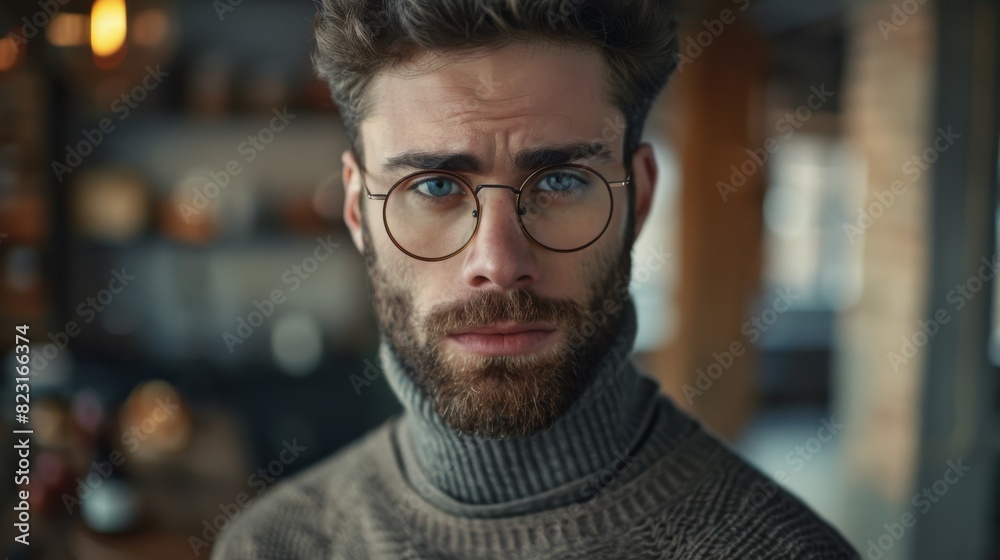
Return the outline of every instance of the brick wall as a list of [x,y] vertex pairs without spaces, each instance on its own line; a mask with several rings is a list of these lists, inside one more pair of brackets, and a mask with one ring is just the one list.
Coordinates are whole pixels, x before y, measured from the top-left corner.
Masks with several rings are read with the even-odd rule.
[[[912,160],[930,146],[934,134],[931,129],[934,40],[934,7],[931,3],[895,1],[856,2],[848,14],[849,44],[845,120],[847,136],[866,164],[866,183],[859,191],[858,204],[872,218],[870,224],[855,213],[855,226],[862,225],[863,235],[856,238],[862,252],[863,289],[857,304],[838,319],[838,352],[836,358],[838,409],[847,422],[844,435],[848,489],[847,499],[852,515],[847,530],[853,542],[864,543],[883,534],[883,524],[895,520],[910,507],[909,496],[916,471],[921,380],[924,356],[920,352],[904,362],[890,362],[889,352],[902,356],[903,337],[910,337],[927,313],[926,304],[930,233],[928,207],[931,173],[917,173]],[[906,557],[905,546],[898,543],[885,553],[885,559]]]

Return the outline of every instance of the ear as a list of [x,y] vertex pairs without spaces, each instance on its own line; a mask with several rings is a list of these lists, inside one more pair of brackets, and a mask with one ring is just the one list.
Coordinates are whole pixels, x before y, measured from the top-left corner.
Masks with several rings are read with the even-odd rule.
[[343,211],[344,222],[349,230],[353,241],[360,253],[364,254],[364,248],[362,231],[360,201],[362,180],[360,167],[352,151],[347,149],[342,155],[341,159],[343,166],[342,174],[345,196]]
[[631,181],[634,187],[635,199],[635,228],[633,240],[638,237],[648,216],[651,209],[653,196],[657,179],[658,170],[653,149],[649,143],[642,143],[632,156],[631,166],[632,172]]

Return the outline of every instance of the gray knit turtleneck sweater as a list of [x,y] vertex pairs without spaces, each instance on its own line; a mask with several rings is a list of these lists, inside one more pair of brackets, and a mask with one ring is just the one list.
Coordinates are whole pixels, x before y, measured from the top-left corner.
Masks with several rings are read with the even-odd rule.
[[637,371],[629,358],[637,326],[632,302],[624,306],[623,327],[607,356],[596,367],[592,384],[552,429],[527,438],[492,440],[461,435],[443,425],[386,344],[381,349],[382,364],[389,381],[407,411],[320,464],[282,484],[233,521],[212,551],[214,560],[301,559],[474,559],[489,558],[852,559],[861,558],[834,529],[734,453],[660,393],[657,382]]

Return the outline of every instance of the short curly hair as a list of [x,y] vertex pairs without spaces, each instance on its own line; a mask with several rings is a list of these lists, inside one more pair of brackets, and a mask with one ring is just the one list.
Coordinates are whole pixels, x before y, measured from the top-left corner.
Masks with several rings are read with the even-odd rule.
[[370,108],[366,91],[376,74],[405,61],[420,51],[449,51],[501,45],[518,40],[537,40],[599,48],[607,64],[610,100],[625,117],[624,152],[627,162],[640,142],[643,125],[654,100],[677,65],[677,25],[671,1],[665,0],[318,0],[319,9],[314,22],[316,45],[312,59],[317,74],[328,83],[341,113],[349,141],[359,161],[364,161],[360,149],[359,126]]

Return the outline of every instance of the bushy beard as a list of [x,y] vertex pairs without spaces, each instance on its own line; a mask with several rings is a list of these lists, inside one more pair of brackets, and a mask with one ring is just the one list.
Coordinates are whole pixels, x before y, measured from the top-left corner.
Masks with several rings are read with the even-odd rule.
[[[595,270],[586,306],[566,298],[542,298],[527,290],[483,291],[464,301],[436,305],[416,324],[412,294],[401,286],[394,285],[388,278],[398,278],[379,267],[366,221],[362,222],[362,229],[372,302],[379,328],[407,374],[447,427],[465,434],[495,439],[527,436],[546,430],[570,408],[593,380],[595,365],[609,352],[625,316],[624,307],[628,302],[628,284],[631,265],[630,247],[594,263]],[[525,355],[505,356],[487,356],[445,351],[442,344],[447,334],[469,327],[484,326],[498,322],[549,323],[556,327],[559,339],[545,350]]]

